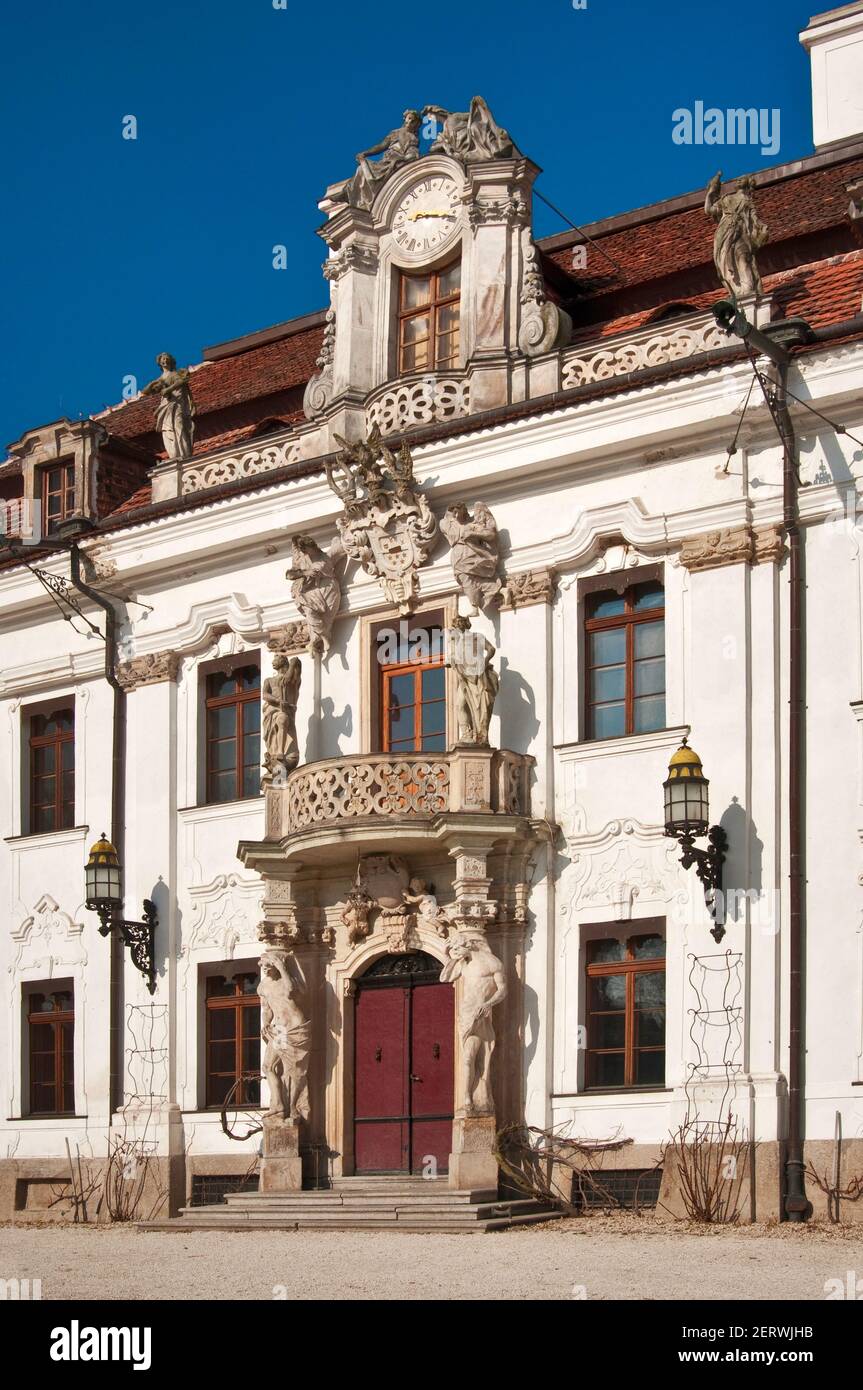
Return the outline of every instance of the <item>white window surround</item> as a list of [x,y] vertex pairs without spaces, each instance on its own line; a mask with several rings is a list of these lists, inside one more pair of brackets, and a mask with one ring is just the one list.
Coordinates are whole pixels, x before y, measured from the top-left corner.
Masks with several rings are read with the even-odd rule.
[[673,752],[679,747],[684,737],[689,737],[691,727],[685,724],[644,733],[637,733],[609,738],[553,745],[561,761],[578,761],[607,756],[622,756],[627,754],[664,749]]
[[[11,736],[10,742],[11,754],[10,785],[12,790],[12,835],[7,839],[39,841],[54,835],[73,834],[75,830],[86,826],[86,755],[87,715],[91,691],[86,684],[75,687],[62,686],[49,697],[12,701],[8,708]],[[60,832],[31,833],[24,828],[29,822],[30,771],[29,762],[29,723],[30,715],[70,704],[74,711],[75,826]]]

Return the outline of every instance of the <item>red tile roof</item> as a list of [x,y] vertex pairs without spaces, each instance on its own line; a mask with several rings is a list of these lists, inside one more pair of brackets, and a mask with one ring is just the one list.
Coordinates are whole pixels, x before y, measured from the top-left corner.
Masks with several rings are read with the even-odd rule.
[[[713,224],[699,205],[654,216],[648,208],[644,221],[594,236],[593,241],[611,258],[618,270],[589,246],[587,259],[604,290],[643,283],[702,266],[712,267]],[[826,229],[847,224],[849,197],[845,185],[863,176],[863,158],[856,157],[756,187],[754,197],[758,212],[768,229],[768,242],[760,257],[769,260],[771,246]],[[567,246],[543,251],[544,258],[559,266],[579,288],[589,293],[591,283],[582,272],[572,271],[572,247],[582,240],[575,232]]]
[[[196,453],[210,451],[221,443],[230,441],[231,427],[213,434],[202,427],[206,416],[227,411],[272,396],[280,396],[304,386],[317,369],[315,363],[322,344],[323,330],[319,325],[217,361],[209,361],[193,369],[190,383],[197,414]],[[111,433],[122,438],[135,439],[150,435],[156,440],[155,403],[151,397],[140,397],[103,413],[98,417]],[[264,404],[258,415],[274,416],[290,423],[298,415],[290,409],[268,410]]]
[[[596,245],[587,249],[589,272],[572,269],[572,252],[581,235],[550,237],[539,243],[552,293],[559,293],[574,318],[574,342],[633,331],[662,316],[662,311],[680,303],[703,312],[722,294],[712,260],[713,224],[705,215],[700,193],[601,222],[587,229]],[[816,156],[801,167],[759,173],[754,196],[758,212],[768,229],[768,242],[758,257],[766,290],[774,295],[781,316],[802,315],[815,329],[846,320],[859,313],[863,299],[863,224],[849,219],[847,185],[863,175],[863,158],[859,151],[845,158]],[[191,388],[197,411],[196,456],[302,420],[302,388],[314,373],[323,338],[323,324],[300,320],[292,332],[290,324],[263,331],[269,341],[226,343],[192,371]],[[152,398],[136,398],[98,416],[113,435],[136,442],[156,459],[163,457]],[[142,487],[111,513],[113,517],[149,503],[150,490]],[[603,259],[598,245],[615,264]]]

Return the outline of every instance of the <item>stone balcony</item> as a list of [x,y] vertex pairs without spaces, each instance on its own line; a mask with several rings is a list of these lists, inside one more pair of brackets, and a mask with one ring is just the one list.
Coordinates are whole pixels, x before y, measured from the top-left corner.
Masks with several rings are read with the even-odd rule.
[[467,416],[470,412],[470,380],[466,373],[435,374],[427,373],[419,377],[414,376],[389,382],[372,392],[366,402],[366,423],[368,431],[377,426],[384,436],[432,423]]
[[530,816],[530,776],[534,758],[510,751],[463,745],[445,754],[416,755],[400,758],[378,753],[343,756],[299,766],[279,785],[265,785],[265,840],[241,845],[241,858],[252,868],[271,873],[276,863],[298,858],[307,863],[339,860],[352,853],[392,850],[403,852],[429,846],[430,841],[448,842],[452,834],[506,839],[523,833]]
[[654,323],[639,329],[597,340],[587,341],[562,351],[560,390],[566,390],[658,365],[700,356],[733,345],[733,340],[718,326],[711,313],[693,313]]

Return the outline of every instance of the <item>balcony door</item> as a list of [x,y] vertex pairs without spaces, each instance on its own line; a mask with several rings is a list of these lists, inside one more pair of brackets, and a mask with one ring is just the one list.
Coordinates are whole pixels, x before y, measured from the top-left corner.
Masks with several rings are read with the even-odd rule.
[[440,963],[423,952],[381,958],[357,982],[355,1037],[355,1087],[354,1146],[356,1174],[428,1173],[429,1159],[434,1158],[438,1174],[446,1173],[451,1149],[454,1100],[454,986],[440,982]]

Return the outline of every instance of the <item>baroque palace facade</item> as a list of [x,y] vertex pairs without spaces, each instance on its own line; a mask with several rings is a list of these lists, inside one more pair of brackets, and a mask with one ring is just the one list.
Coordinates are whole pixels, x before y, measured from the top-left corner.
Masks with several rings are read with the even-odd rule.
[[[3,1039],[0,1218],[45,1221],[87,1203],[88,1215],[167,1215],[235,1187],[292,1193],[365,1175],[426,1173],[454,1192],[496,1193],[500,1132],[520,1125],[601,1145],[606,1170],[647,1173],[680,1125],[720,1126],[730,1110],[747,1148],[743,1215],[794,1215],[802,1169],[816,1211],[841,1115],[843,1185],[863,1171],[863,644],[858,478],[863,470],[863,123],[835,92],[863,51],[863,6],[856,4],[810,23],[817,149],[806,159],[536,242],[532,235],[533,165],[478,97],[467,112],[414,111],[322,199],[326,310],[211,348],[188,370],[163,353],[160,376],[135,398],[93,417],[29,428],[0,467],[8,540],[0,575]],[[711,804],[667,825],[663,783],[701,795],[700,757]],[[121,862],[121,906],[111,906],[110,870]],[[666,1161],[666,1204],[679,1201]]]

